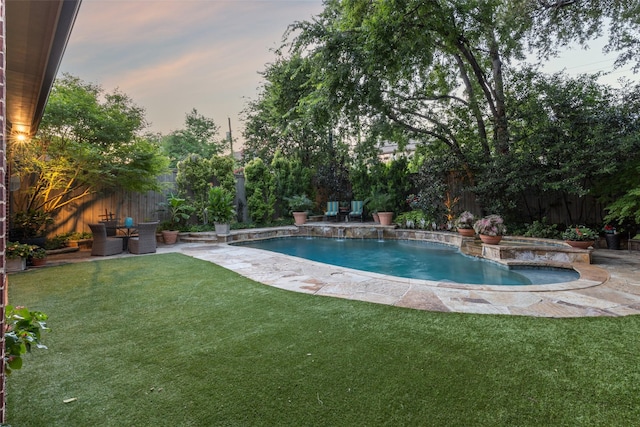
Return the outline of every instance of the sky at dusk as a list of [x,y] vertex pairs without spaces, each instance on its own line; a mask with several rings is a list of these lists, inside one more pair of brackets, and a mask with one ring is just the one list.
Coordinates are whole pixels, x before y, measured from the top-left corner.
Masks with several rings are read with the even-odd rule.
[[288,25],[296,21],[308,20],[322,11],[322,0],[267,0],[259,1],[237,0],[224,1],[212,0],[83,0],[58,73],[68,72],[87,82],[98,84],[107,92],[118,89],[131,97],[136,105],[145,108],[151,131],[165,133],[184,128],[185,115],[194,107],[201,114],[214,120],[221,129],[220,138],[224,138],[230,117],[234,139],[241,137],[240,113],[248,99],[255,99],[262,81],[260,73],[275,57],[271,49],[278,48]]
[[[240,142],[243,125],[240,114],[248,99],[255,99],[262,81],[260,73],[275,57],[271,49],[278,48],[288,25],[296,21],[308,20],[322,11],[322,0],[83,0],[59,71],[71,73],[85,81],[102,86],[108,93],[117,88],[132,98],[135,104],[145,109],[150,131],[166,134],[184,127],[185,115],[194,108],[201,114],[214,120],[220,128],[220,138],[224,137],[230,117],[234,139]],[[614,57],[600,54],[601,44],[595,43],[591,52],[575,49],[549,65],[547,71],[566,70],[571,73],[611,71]],[[613,84],[618,77],[632,77],[628,67],[609,76],[607,82]]]

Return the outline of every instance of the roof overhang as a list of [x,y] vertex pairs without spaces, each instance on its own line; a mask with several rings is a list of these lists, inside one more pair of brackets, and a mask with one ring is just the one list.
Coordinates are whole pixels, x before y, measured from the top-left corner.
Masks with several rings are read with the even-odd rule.
[[6,0],[5,5],[6,39],[6,105],[7,133],[20,133],[32,137],[37,130],[68,41],[82,0]]

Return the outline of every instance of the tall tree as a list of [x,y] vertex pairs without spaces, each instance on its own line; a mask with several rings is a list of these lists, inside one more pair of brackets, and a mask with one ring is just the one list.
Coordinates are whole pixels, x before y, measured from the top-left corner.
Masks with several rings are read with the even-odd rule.
[[159,189],[157,176],[166,171],[168,160],[162,155],[158,146],[141,135],[146,123],[143,109],[135,105],[127,95],[117,91],[105,94],[100,86],[84,82],[77,77],[66,74],[53,85],[38,133],[31,143],[9,147],[13,173],[19,174],[23,180],[22,191],[14,193],[14,203],[17,210],[27,212],[40,211],[52,216],[62,208],[71,204],[94,192],[121,189],[133,191],[145,191]]
[[224,142],[215,139],[220,129],[211,118],[208,118],[201,114],[195,108],[185,115],[185,128],[171,132],[170,134],[164,137],[162,146],[169,157],[171,161],[171,166],[175,167],[177,163],[192,154],[196,154],[204,158],[210,158],[223,152],[224,148]]
[[[431,153],[446,158],[448,166],[463,171],[469,183],[474,184],[478,176],[503,174],[518,145],[514,140],[508,95],[520,62],[531,48],[541,58],[552,56],[560,47],[572,43],[584,43],[600,34],[601,25],[611,18],[609,49],[621,49],[620,61],[637,60],[638,20],[638,3],[627,0],[554,1],[506,0],[328,0],[322,13],[311,22],[300,22],[292,26],[291,53],[306,59],[310,65],[306,86],[309,90],[299,105],[333,105],[333,114],[361,131],[359,142],[371,145],[385,137],[401,143],[407,141],[406,135],[427,145]],[[503,193],[505,182],[495,190]]]

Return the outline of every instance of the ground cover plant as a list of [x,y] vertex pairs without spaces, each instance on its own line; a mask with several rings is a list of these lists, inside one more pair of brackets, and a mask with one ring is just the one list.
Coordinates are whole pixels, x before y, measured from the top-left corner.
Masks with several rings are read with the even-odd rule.
[[159,425],[201,426],[346,425],[633,425],[640,415],[639,317],[554,319],[428,312],[282,291],[250,281],[215,265],[179,254],[158,255],[94,261],[24,272],[10,275],[10,302],[48,313],[51,331],[43,337],[48,348],[25,356],[24,367],[8,379],[8,422],[14,426]]

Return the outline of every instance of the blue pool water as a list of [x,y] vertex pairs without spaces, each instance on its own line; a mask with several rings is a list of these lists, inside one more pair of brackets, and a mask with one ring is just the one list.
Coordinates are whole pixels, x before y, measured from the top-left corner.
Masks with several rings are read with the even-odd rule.
[[495,263],[461,254],[457,248],[429,242],[399,240],[349,239],[307,238],[290,237],[238,243],[239,245],[272,251],[328,264],[400,277],[471,284],[504,285],[525,285],[558,283],[576,280],[580,277],[576,271],[564,269],[526,268],[509,269]]

